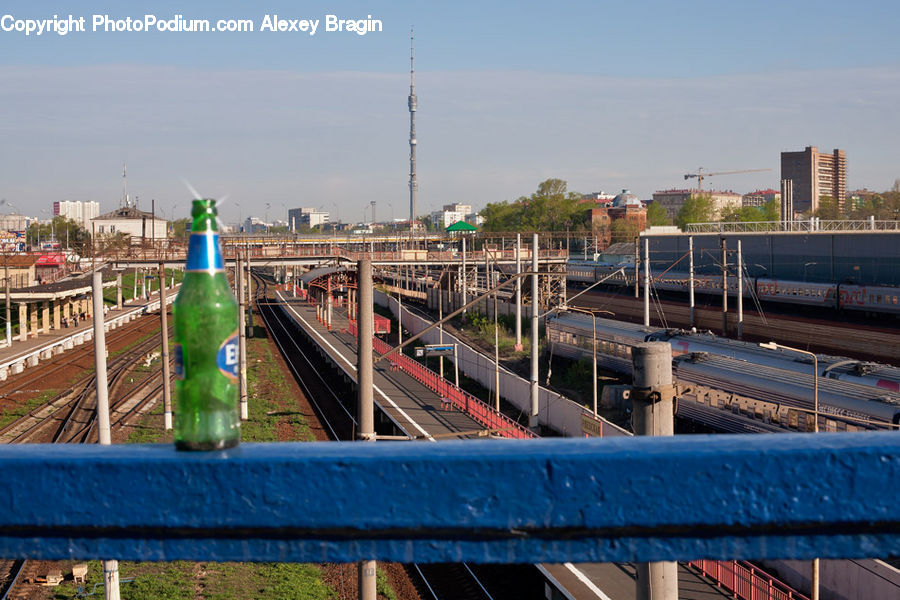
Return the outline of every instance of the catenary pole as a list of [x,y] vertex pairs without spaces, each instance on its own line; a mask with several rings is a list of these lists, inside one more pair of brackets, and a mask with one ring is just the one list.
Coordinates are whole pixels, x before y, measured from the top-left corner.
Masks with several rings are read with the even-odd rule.
[[693,236],[689,236],[688,240],[689,242],[689,325],[692,329],[695,325],[695,315],[694,276],[694,257]]
[[[522,327],[521,323],[522,313],[521,277],[516,279],[515,298],[516,305],[515,320],[515,349],[517,352],[522,350]],[[516,265],[516,275],[521,274],[521,234],[517,232],[516,241],[515,257]]]
[[246,336],[247,332],[246,323],[244,289],[244,275],[243,262],[238,252],[236,259],[237,287],[237,294],[239,301],[239,376],[240,411],[242,420],[247,420],[249,417],[247,375]]
[[[633,427],[636,435],[669,436],[674,435],[674,422],[671,347],[667,342],[645,342],[632,348],[633,373]],[[636,600],[678,600],[677,562],[668,562],[640,563],[636,565]]]
[[539,367],[538,363],[539,351],[538,329],[539,325],[539,303],[538,274],[539,262],[538,255],[539,241],[538,234],[534,232],[532,242],[532,270],[533,274],[531,280],[532,306],[531,329],[531,358],[530,391],[531,408],[529,418],[529,427],[535,429],[538,425],[539,401]]
[[[164,427],[166,431],[171,430],[173,426],[171,392],[170,384],[169,351],[167,319],[166,290],[162,285],[159,292],[160,298],[161,340],[161,356],[163,380]],[[158,267],[159,271],[159,277],[161,282],[165,280],[165,274],[164,263],[160,262]]]
[[[106,354],[103,302],[102,275],[100,271],[94,271],[92,275],[92,289],[95,360],[95,377],[97,397],[97,416],[99,440],[100,445],[110,445],[111,441]],[[119,600],[119,576],[117,560],[102,560],[106,600]]]
[[644,276],[643,280],[644,294],[644,316],[643,323],[645,327],[649,327],[650,323],[650,295],[649,290],[650,272],[649,249],[649,240],[646,236],[644,239]]
[[[372,263],[370,259],[363,259],[358,262],[358,288],[359,294],[357,319],[358,325],[357,358],[358,396],[358,440],[366,442],[375,442],[373,387],[373,343],[374,329]],[[373,559],[359,562],[358,573],[358,596],[360,600],[374,600],[376,596],[376,563]]]

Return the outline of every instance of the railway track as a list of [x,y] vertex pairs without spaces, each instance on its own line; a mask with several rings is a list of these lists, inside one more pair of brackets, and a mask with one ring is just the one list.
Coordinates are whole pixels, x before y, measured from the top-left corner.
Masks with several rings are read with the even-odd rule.
[[[90,443],[96,440],[96,399],[95,378],[93,373],[81,378],[60,394],[0,429],[0,443]],[[161,395],[162,386],[161,369],[149,372],[145,380],[125,382],[138,361],[160,346],[158,332],[128,348],[108,362],[108,379],[110,394],[110,424],[114,431],[143,410]],[[0,600],[15,600],[29,597],[32,590],[16,583],[38,575],[35,561],[3,560],[0,564]],[[141,319],[131,327],[117,329],[117,335],[107,336],[107,347],[160,331],[158,322],[153,326],[152,319]],[[55,364],[49,372],[58,376],[60,371],[74,367],[85,370],[85,356],[90,356],[90,367],[93,367],[93,345],[87,345],[91,349],[83,348],[57,359],[63,364]],[[6,390],[22,390],[35,385],[37,377],[27,377],[23,382],[13,378],[7,381]]]
[[[900,364],[900,331],[857,324],[849,326],[796,316],[778,315],[767,315],[744,310],[743,339],[750,341],[774,341],[813,351],[891,364]],[[590,291],[578,297],[578,305],[612,311],[618,319],[634,322],[643,322],[643,299]],[[689,328],[689,306],[683,303],[651,300],[651,324],[662,327]],[[721,335],[722,317],[721,308],[697,307],[695,311],[695,327],[700,330],[709,330]],[[737,338],[737,312],[729,303],[728,336]]]
[[[355,412],[356,394],[334,386],[326,376],[329,369],[315,349],[302,342],[304,338],[298,331],[299,325],[282,310],[279,303],[268,292],[269,282],[257,277],[257,304],[258,312],[304,392],[330,438],[337,441],[352,441],[356,425]],[[456,598],[499,599],[543,598],[543,580],[535,567],[529,565],[490,566],[461,564],[417,564],[403,565],[416,587],[422,599],[441,600]]]

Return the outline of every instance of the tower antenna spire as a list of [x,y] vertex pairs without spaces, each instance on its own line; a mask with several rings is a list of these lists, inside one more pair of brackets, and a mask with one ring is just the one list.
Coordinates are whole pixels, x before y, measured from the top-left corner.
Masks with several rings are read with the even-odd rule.
[[123,171],[122,175],[123,183],[122,181],[123,190],[123,194],[122,198],[120,202],[120,207],[129,208],[129,201],[127,193],[127,188],[126,171],[127,163],[123,162]]
[[414,232],[417,207],[417,191],[418,187],[417,183],[416,166],[416,147],[417,143],[415,125],[415,116],[417,108],[417,98],[415,93],[414,78],[414,35],[413,30],[411,27],[410,44],[410,93],[408,99],[408,104],[410,115],[410,135],[409,139],[410,149],[410,178],[409,182],[410,196],[410,230]]

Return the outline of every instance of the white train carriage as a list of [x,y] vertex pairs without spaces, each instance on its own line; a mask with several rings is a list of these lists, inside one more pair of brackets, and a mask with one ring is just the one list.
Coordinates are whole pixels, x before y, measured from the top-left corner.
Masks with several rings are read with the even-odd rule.
[[838,285],[833,283],[817,283],[758,278],[755,286],[759,300],[831,308],[837,308],[837,293]]
[[842,284],[839,287],[839,298],[840,308],[844,310],[862,311],[875,313],[900,315],[900,288],[895,287]]

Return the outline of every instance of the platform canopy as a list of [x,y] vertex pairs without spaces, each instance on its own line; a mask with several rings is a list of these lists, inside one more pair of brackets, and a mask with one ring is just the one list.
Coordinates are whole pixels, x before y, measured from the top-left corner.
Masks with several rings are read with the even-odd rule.
[[446,232],[476,232],[478,228],[464,221],[457,221],[446,228]]

